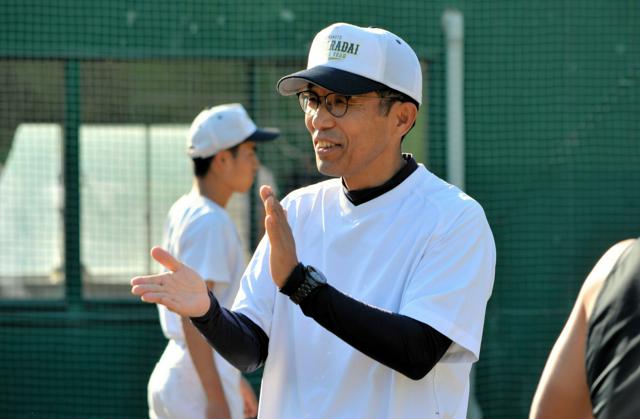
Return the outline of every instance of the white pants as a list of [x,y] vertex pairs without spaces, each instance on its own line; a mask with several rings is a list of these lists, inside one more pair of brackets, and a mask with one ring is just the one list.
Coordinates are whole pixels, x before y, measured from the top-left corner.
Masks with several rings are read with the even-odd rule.
[[[150,419],[195,419],[204,417],[206,405],[206,397],[185,343],[171,339],[168,344],[162,356],[156,365],[148,383],[148,395],[149,415]],[[243,402],[240,392],[240,373],[232,367],[216,354],[215,360],[228,404],[232,419],[243,419]]]

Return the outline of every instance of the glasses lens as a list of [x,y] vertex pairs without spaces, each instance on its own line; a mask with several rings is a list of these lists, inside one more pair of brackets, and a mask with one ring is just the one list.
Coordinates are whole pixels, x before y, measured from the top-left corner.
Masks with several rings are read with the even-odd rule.
[[299,103],[304,113],[312,113],[316,111],[318,107],[319,99],[317,95],[312,92],[302,92],[298,95]]
[[340,94],[332,93],[325,96],[319,96],[315,93],[311,91],[305,91],[298,94],[299,104],[304,113],[311,115],[315,114],[317,112],[320,105],[320,101],[323,100],[327,111],[335,117],[340,117],[345,115],[347,111],[349,97]]
[[346,113],[348,105],[348,97],[343,95],[334,93],[331,93],[326,96],[325,101],[327,109],[333,116],[340,117]]

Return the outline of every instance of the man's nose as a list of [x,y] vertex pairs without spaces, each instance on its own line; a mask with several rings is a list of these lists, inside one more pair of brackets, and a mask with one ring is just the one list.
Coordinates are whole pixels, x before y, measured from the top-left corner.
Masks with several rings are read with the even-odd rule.
[[333,125],[335,121],[334,117],[327,109],[325,104],[321,103],[316,110],[315,113],[311,115],[311,121],[314,128],[319,129],[325,128]]

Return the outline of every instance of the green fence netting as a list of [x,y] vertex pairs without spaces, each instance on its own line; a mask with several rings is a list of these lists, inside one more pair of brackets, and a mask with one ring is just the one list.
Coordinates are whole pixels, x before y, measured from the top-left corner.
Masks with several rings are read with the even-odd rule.
[[[474,397],[484,418],[524,418],[549,349],[561,329],[584,278],[601,253],[615,241],[640,234],[640,7],[633,1],[574,0],[560,1],[327,1],[316,3],[286,1],[152,1],[4,0],[0,7],[0,418],[118,418],[146,416],[146,381],[165,344],[154,307],[142,304],[128,294],[130,277],[159,269],[148,257],[148,249],[159,242],[164,218],[171,203],[190,188],[190,166],[184,153],[185,133],[193,117],[206,106],[241,101],[259,125],[280,127],[283,138],[258,150],[264,166],[259,181],[275,184],[280,195],[320,179],[297,101],[277,95],[274,84],[280,76],[304,67],[309,43],[317,31],[336,21],[387,28],[411,43],[423,63],[426,104],[404,147],[437,174],[446,177],[446,46],[441,20],[446,9],[455,8],[464,16],[466,190],[484,206],[496,238],[498,261],[495,289],[487,313],[481,358],[475,370]],[[263,232],[255,191],[234,198],[229,206],[249,253]],[[260,374],[249,376],[257,388]]]

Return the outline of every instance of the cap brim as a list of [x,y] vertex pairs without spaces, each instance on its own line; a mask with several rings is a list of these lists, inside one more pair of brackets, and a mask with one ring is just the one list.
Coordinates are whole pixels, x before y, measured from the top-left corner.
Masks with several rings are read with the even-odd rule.
[[307,89],[310,83],[340,94],[349,95],[355,95],[389,88],[385,85],[359,75],[342,70],[326,66],[317,66],[288,75],[280,79],[277,84],[277,89],[280,94],[286,96],[292,95]]
[[259,128],[244,141],[264,142],[273,140],[280,135],[280,131],[275,128]]

